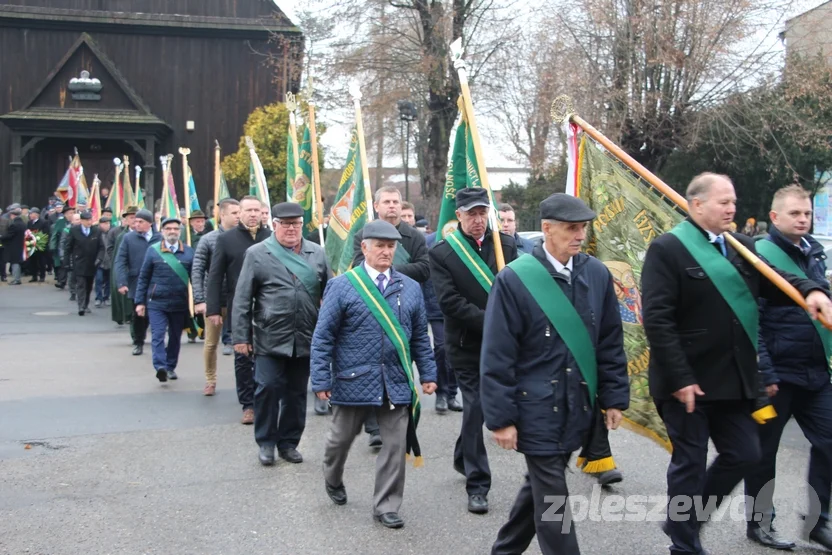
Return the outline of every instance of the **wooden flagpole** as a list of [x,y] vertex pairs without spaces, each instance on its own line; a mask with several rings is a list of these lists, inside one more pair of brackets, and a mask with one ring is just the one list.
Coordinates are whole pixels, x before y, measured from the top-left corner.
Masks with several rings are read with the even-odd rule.
[[[451,47],[452,54],[454,61],[454,66],[458,73],[465,112],[465,116],[470,130],[474,146],[476,160],[479,171],[480,181],[483,187],[488,193],[490,201],[494,205],[494,197],[489,181],[474,112],[465,63],[462,57],[463,52],[462,39],[455,40]],[[492,235],[498,272],[506,265],[500,237],[500,232],[496,214],[496,208],[492,205],[489,210],[489,219],[492,230]]]
[[221,166],[220,162],[221,148],[217,140],[215,140],[214,157],[214,191],[213,198],[214,202],[213,209],[213,213],[214,221],[217,226],[219,225],[219,199],[221,180]]
[[356,121],[356,127],[359,145],[359,154],[361,158],[361,168],[363,176],[365,200],[367,204],[367,221],[374,221],[373,200],[373,194],[370,179],[366,151],[362,112],[360,102],[362,95],[359,85],[357,81],[352,81],[350,85],[350,94],[353,98],[354,102]]
[[318,220],[318,227],[321,246],[324,246],[323,229],[323,206],[321,188],[318,156],[317,139],[315,117],[315,105],[313,101],[309,100],[308,104],[309,110],[309,118],[312,164],[314,184],[314,199],[316,202],[315,210]]
[[[181,147],[178,149],[182,157],[183,187],[183,199],[185,210],[185,220],[184,224],[186,232],[186,244],[191,247],[190,209],[189,180],[189,169],[187,157],[191,151],[185,147]],[[194,300],[192,284],[189,279],[188,286],[188,298],[190,314],[193,319],[194,316]],[[195,332],[197,330],[191,330]]]
[[[573,112],[571,99],[567,96],[559,96],[553,102],[551,112],[552,120],[559,123],[565,120],[571,121],[580,127],[592,138],[652,186],[684,211],[688,213],[688,204],[685,198],[665,183],[591,125]],[[789,283],[750,250],[743,245],[729,233],[722,233],[726,240],[741,256],[799,306],[808,312],[808,306],[803,296]],[[832,330],[832,325],[818,314],[819,321],[827,328]]]

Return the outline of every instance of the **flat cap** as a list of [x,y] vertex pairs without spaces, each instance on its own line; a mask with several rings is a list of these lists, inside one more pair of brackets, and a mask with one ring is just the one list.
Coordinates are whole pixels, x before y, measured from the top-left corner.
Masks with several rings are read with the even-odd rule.
[[[129,206],[122,212],[122,217],[125,217],[129,215],[138,215],[139,209],[137,206]],[[151,218],[152,220],[152,216],[151,214]]]
[[92,218],[92,213],[89,211],[84,210],[86,211],[81,212],[80,215],[80,219],[83,220],[91,220]]
[[107,213],[112,214],[113,211],[112,210],[110,207],[105,207],[104,209],[103,207],[102,214]]
[[428,227],[428,223],[426,219],[418,219],[415,223],[415,227],[418,228],[426,228]]
[[401,240],[401,235],[395,226],[384,220],[377,219],[367,223],[363,229],[363,239],[397,240]]
[[110,216],[102,216],[99,221],[99,223],[111,223],[112,220]]
[[7,209],[7,211],[11,212],[20,211],[21,209],[21,205],[17,203],[12,203]]
[[30,213],[34,213],[39,214],[41,213],[41,211],[38,207],[34,207],[30,209]]
[[580,199],[564,193],[556,193],[543,200],[540,204],[540,215],[541,219],[545,219],[571,223],[591,221],[596,217],[596,213],[592,210]]
[[[147,209],[142,209],[134,213],[137,219],[141,219],[147,222],[153,224],[154,220],[153,214]],[[129,212],[125,212],[125,216],[131,212],[127,211]]]
[[175,217],[169,217],[164,219],[161,223],[161,228],[163,228],[167,225],[171,223],[175,223],[181,226],[181,220]]
[[488,192],[483,188],[473,187],[459,190],[456,194],[455,200],[457,209],[463,211],[467,211],[475,207],[484,206],[486,207],[490,206]]
[[273,206],[271,211],[273,219],[294,218],[303,217],[304,211],[300,204],[291,202],[283,202]]
[[67,204],[66,206],[65,204],[62,210],[62,213],[67,213],[67,212],[75,210],[75,207],[73,207]]
[[206,217],[205,213],[198,209],[191,212],[189,220],[190,219],[198,219],[200,218],[205,219]]

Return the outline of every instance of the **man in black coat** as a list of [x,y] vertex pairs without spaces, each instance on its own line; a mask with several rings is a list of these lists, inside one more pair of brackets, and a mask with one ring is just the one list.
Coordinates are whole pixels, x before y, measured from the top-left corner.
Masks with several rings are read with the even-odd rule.
[[[759,392],[757,355],[758,297],[780,303],[784,295],[726,242],[722,234],[728,231],[735,214],[736,195],[729,177],[708,173],[696,176],[687,188],[690,219],[653,241],[647,252],[642,275],[644,329],[651,349],[649,372],[650,391],[672,444],[673,452],[667,475],[669,498],[694,500],[690,508],[672,507],[663,530],[672,538],[672,554],[702,554],[698,528],[761,458],[757,427],[752,415]],[[820,313],[832,320],[832,302],[816,283],[780,272],[805,298],[813,314]],[[706,471],[709,438],[713,441],[719,455]],[[754,240],[746,236],[731,234],[753,253]],[[693,506],[707,508],[694,515]]]
[[[261,201],[253,196],[245,196],[241,201],[241,221],[237,227],[224,232],[217,238],[207,282],[206,315],[214,326],[222,326],[222,293],[224,279],[229,292],[235,291],[237,282],[241,272],[246,251],[249,247],[270,237],[272,233],[268,227],[261,226]],[[254,365],[251,357],[235,351],[235,375],[238,400],[242,406],[243,414],[241,423],[249,425],[254,423]],[[226,315],[231,315],[233,307],[233,294],[228,294]]]
[[92,214],[88,211],[80,213],[81,225],[72,227],[69,232],[65,253],[66,263],[72,262],[75,279],[75,289],[78,306],[78,315],[82,316],[89,311],[89,303],[97,269],[103,260],[106,254],[103,235],[98,226],[92,226]]
[[9,210],[9,215],[10,221],[6,231],[0,238],[3,244],[5,257],[4,262],[11,266],[12,281],[9,282],[10,285],[21,285],[21,266],[23,262],[23,251],[25,239],[26,224],[22,218],[22,210],[19,204],[13,204]]
[[[32,277],[30,282],[44,282],[46,273],[48,252],[35,251],[29,259],[30,272]],[[40,209],[33,207],[29,213],[29,221],[26,228],[34,235],[38,233],[44,233],[48,238],[49,232],[49,223],[45,219],[41,218]]]
[[606,429],[617,429],[629,404],[629,383],[620,311],[611,274],[604,264],[580,251],[594,213],[580,199],[564,194],[554,194],[540,204],[544,241],[497,275],[487,303],[481,363],[482,403],[486,424],[501,447],[524,453],[529,471],[507,522],[500,530],[491,555],[523,553],[536,533],[543,554],[579,553],[576,534],[568,512],[568,492],[565,473],[571,453],[581,446],[600,409],[605,410]]
[[[487,495],[491,484],[490,470],[482,433],[483,415],[480,397],[480,354],[486,306],[494,275],[498,272],[492,233],[488,226],[491,207],[487,191],[481,188],[465,188],[456,194],[456,213],[459,224],[459,229],[429,250],[431,277],[440,308],[445,318],[445,345],[463,397],[463,416],[460,436],[457,440],[454,455],[454,468],[466,477],[466,489],[469,497],[468,510],[473,513],[482,514],[488,511]],[[517,258],[517,249],[513,238],[501,233],[500,238],[505,262],[509,263]]]

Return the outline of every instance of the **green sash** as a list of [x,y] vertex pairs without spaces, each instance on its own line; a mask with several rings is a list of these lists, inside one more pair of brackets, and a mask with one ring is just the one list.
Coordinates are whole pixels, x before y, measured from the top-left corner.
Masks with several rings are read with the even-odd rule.
[[410,255],[404,247],[399,240],[394,255],[393,263],[394,267],[404,264],[410,263],[411,259]]
[[759,310],[758,304],[741,275],[729,260],[718,251],[693,224],[688,221],[684,221],[670,230],[681,242],[700,266],[739,320],[756,352],[758,344]]
[[490,269],[477,252],[473,250],[468,242],[464,237],[459,229],[445,237],[446,241],[459,257],[463,263],[469,270],[487,293],[490,292],[494,279],[494,275]]
[[162,259],[176,274],[186,286],[189,284],[189,276],[187,271],[183,264],[176,258],[174,254],[168,251],[162,251],[162,242],[158,242],[150,247],[153,248],[159,253]]
[[320,282],[316,273],[307,262],[304,258],[292,251],[291,252],[278,243],[272,234],[264,243],[269,252],[283,264],[289,272],[299,279],[309,294],[316,303],[320,302],[321,297]]
[[[793,274],[808,280],[807,276],[786,252],[773,242],[767,239],[764,239],[757,242],[756,247],[757,252],[765,257],[768,262],[774,266],[782,270]],[[811,321],[820,337],[822,342],[827,360],[828,369],[832,374],[832,333],[817,320],[812,320],[806,313],[807,317]]]
[[582,376],[587,384],[591,402],[594,406],[597,391],[597,365],[595,349],[589,331],[573,305],[543,264],[533,255],[518,258],[508,265],[517,275],[534,300],[542,310],[575,359]]
[[407,378],[411,393],[411,418],[412,432],[408,431],[408,441],[409,445],[408,452],[412,448],[415,456],[420,456],[420,450],[415,435],[415,429],[418,424],[420,413],[420,403],[419,396],[414,383],[409,341],[397,318],[376,285],[370,278],[365,269],[363,263],[347,272],[346,276],[383,330],[395,348]]

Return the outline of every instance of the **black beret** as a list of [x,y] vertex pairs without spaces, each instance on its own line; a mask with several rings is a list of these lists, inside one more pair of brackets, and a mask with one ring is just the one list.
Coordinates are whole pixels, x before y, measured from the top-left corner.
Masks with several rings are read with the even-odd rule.
[[91,220],[92,218],[92,213],[89,211],[82,211],[80,215],[80,219],[83,220]]
[[62,210],[62,213],[66,213],[69,211],[75,210],[75,207],[69,206],[68,204],[64,206]]
[[395,226],[384,220],[377,219],[367,223],[363,229],[363,239],[397,240],[401,240],[401,235]]
[[302,218],[304,214],[304,211],[300,204],[292,202],[283,202],[273,206],[271,213],[273,218],[277,219]]
[[102,214],[104,213],[108,213],[112,214],[112,209],[110,207],[106,207],[102,210]]
[[553,220],[570,223],[591,221],[596,217],[596,213],[592,210],[580,199],[564,193],[556,193],[543,200],[540,204],[540,217],[544,220]]
[[459,190],[456,194],[456,209],[463,211],[467,211],[475,207],[482,206],[488,207],[490,205],[488,193],[484,188],[473,187]]

